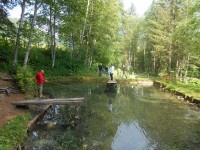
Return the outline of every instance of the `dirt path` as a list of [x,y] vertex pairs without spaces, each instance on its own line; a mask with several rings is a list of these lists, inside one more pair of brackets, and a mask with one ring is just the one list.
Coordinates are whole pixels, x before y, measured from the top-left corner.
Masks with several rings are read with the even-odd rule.
[[17,86],[14,81],[5,81],[1,79],[4,78],[12,78],[12,76],[7,73],[4,73],[0,72],[0,88],[4,88],[13,87],[16,89],[15,92],[16,93],[10,93],[12,94],[8,95],[4,92],[0,92],[0,128],[2,128],[5,123],[17,115],[20,115],[24,113],[24,111],[20,109],[14,108],[16,107],[12,105],[11,102],[23,100],[25,100],[25,95],[18,90]]

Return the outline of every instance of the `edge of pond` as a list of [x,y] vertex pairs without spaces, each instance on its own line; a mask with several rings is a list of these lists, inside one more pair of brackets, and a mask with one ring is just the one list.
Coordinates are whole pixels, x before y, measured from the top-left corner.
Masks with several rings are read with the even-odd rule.
[[153,84],[154,86],[155,87],[160,88],[163,92],[167,92],[172,94],[176,96],[177,99],[183,100],[189,103],[196,104],[198,108],[199,107],[200,109],[200,99],[198,99],[193,96],[187,95],[187,94],[180,91],[178,91],[169,87],[167,87],[167,83],[162,83],[164,82],[154,80]]

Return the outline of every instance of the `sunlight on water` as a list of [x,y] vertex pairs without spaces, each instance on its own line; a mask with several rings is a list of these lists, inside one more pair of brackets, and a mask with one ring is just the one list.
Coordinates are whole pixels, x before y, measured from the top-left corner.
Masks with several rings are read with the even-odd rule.
[[[115,134],[114,140],[112,144],[112,149],[116,150],[118,149],[123,150],[121,149],[131,150],[135,149],[135,150],[139,149],[143,149],[148,148],[148,146],[150,142],[146,136],[146,135],[145,131],[141,128],[140,127],[138,123],[133,123],[129,124],[122,124],[118,127],[116,135]],[[131,143],[137,143],[135,144],[129,144]],[[153,149],[151,148],[149,148],[149,150]]]

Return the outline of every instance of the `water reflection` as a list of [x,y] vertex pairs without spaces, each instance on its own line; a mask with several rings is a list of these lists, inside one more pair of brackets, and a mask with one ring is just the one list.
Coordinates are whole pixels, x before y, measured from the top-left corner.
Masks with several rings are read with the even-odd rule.
[[[38,147],[44,147],[48,145],[52,148],[52,143],[60,149],[66,149],[65,145],[68,145],[68,149],[79,149],[83,147],[88,150],[154,150],[170,150],[174,149],[181,150],[187,149],[198,150],[200,147],[200,130],[199,126],[200,122],[200,112],[192,106],[182,103],[169,94],[161,92],[153,87],[133,86],[119,85],[113,89],[106,89],[106,85],[96,84],[89,84],[85,83],[75,84],[67,83],[67,88],[59,86],[52,85],[52,87],[46,86],[46,93],[51,93],[56,97],[60,98],[67,97],[85,97],[85,103],[79,108],[74,109],[80,109],[81,122],[73,128],[74,133],[73,140],[78,141],[76,144],[65,144],[70,140],[68,132],[68,128],[64,128],[61,126],[71,122],[66,114],[73,111],[68,110],[71,108],[64,106],[54,106],[48,113],[46,117],[43,121],[39,122],[38,126],[29,137],[28,144],[37,145],[37,149],[43,149]],[[49,125],[55,126],[52,129]],[[33,147],[30,146],[29,149],[33,149]],[[73,145],[77,146],[74,148]]]
[[[149,140],[150,139],[146,138],[146,134],[137,122],[133,122],[128,124],[123,123],[118,127],[117,132],[114,138],[112,145],[112,149],[117,150],[141,150],[145,149],[152,150],[155,148],[152,146],[149,147],[149,145],[151,145]],[[136,143],[134,144],[129,144],[131,143]]]
[[132,86],[132,89],[134,89],[134,93],[138,94],[142,96],[144,95],[144,91],[142,86]]
[[109,111],[113,112],[112,111],[112,100],[110,98],[108,101],[108,107]]

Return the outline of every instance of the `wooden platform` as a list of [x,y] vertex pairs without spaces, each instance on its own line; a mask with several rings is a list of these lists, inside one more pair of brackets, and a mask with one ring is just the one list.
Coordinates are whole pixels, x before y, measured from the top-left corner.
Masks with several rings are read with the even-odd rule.
[[117,84],[117,82],[114,78],[113,80],[109,80],[108,79],[107,84]]
[[58,99],[43,99],[29,100],[14,102],[10,103],[17,106],[35,105],[69,105],[82,103],[84,99],[83,97],[79,98],[74,98]]
[[110,88],[112,89],[117,87],[117,82],[114,78],[113,80],[108,80],[107,83],[107,88],[111,89]]

